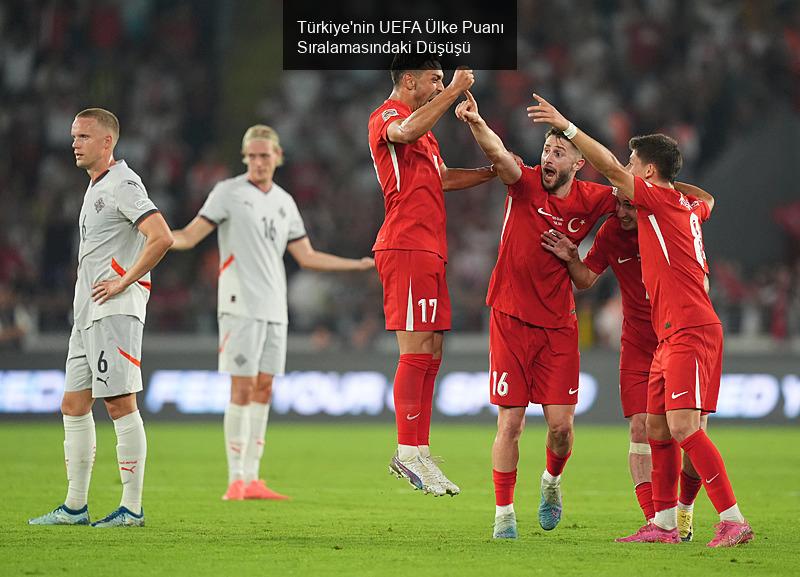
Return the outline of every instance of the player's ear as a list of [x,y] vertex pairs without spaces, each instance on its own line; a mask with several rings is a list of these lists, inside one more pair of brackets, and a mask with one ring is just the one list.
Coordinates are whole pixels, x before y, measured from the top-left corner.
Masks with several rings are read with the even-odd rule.
[[276,167],[281,167],[284,163],[284,155],[283,150],[281,147],[277,146],[275,148],[276,157],[277,155]]
[[574,165],[575,171],[576,172],[580,171],[585,164],[585,159],[582,157],[576,161]]

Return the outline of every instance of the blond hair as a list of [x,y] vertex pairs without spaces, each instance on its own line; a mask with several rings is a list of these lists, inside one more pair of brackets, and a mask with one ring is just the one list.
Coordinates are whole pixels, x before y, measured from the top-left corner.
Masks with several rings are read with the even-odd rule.
[[119,122],[116,116],[110,111],[100,108],[89,108],[84,110],[83,110],[76,115],[76,118],[93,118],[102,126],[106,128],[111,132],[112,138],[112,147],[116,144],[119,138],[120,130]]
[[272,127],[266,125],[258,124],[248,128],[243,136],[241,153],[244,155],[246,146],[250,141],[257,140],[265,140],[273,143],[275,150],[280,156],[276,166],[281,166],[283,163],[282,149],[280,145],[280,139],[277,133]]

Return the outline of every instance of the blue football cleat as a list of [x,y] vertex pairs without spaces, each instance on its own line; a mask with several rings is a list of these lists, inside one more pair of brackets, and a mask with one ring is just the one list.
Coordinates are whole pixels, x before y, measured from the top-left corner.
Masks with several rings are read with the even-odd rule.
[[138,516],[124,506],[120,507],[104,518],[91,524],[92,527],[102,528],[113,527],[125,527],[144,526],[145,522],[143,510]]
[[33,525],[89,525],[90,521],[87,505],[78,510],[73,510],[66,507],[67,506],[63,504],[52,511],[39,517],[33,518],[28,520],[28,524]]
[[505,514],[495,517],[493,535],[493,539],[518,539],[518,534],[515,512]]
[[538,512],[540,526],[547,531],[553,530],[557,526],[561,519],[562,513],[562,499],[561,495],[560,482],[554,483],[550,483],[542,479],[541,486],[541,499]]

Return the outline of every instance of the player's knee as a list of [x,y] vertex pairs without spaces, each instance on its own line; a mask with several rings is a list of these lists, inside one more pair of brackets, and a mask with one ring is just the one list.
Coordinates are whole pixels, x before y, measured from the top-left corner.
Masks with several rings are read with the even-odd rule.
[[550,434],[554,438],[560,440],[566,440],[570,438],[573,430],[572,421],[570,420],[558,420],[548,424]]
[[647,443],[647,436],[646,419],[644,414],[640,415],[637,414],[632,417],[630,421],[630,436],[631,442],[638,443]]
[[691,423],[678,422],[680,423],[672,423],[670,426],[670,432],[673,438],[679,443],[683,442],[688,437],[698,430],[697,426]]
[[517,420],[515,419],[507,419],[498,423],[498,429],[497,438],[503,442],[510,442],[514,443],[518,442],[522,434],[524,427],[524,419]]

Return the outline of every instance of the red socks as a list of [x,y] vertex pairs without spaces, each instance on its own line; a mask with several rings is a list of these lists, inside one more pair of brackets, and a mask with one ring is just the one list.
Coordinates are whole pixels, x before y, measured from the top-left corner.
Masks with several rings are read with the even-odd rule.
[[549,474],[555,477],[561,474],[567,461],[571,455],[571,451],[563,457],[557,455],[548,447],[546,447],[546,468]]
[[680,474],[680,481],[679,485],[680,489],[679,500],[681,504],[688,505],[693,504],[702,485],[702,480],[699,478],[692,477],[682,470]]
[[692,463],[700,476],[708,496],[718,513],[726,510],[736,504],[736,500],[721,455],[704,430],[700,429],[682,441],[681,446],[688,455]]
[[646,520],[654,519],[655,513],[655,509],[653,503],[653,497],[652,482],[643,482],[635,487],[635,491],[638,501]]
[[435,380],[439,370],[441,362],[441,358],[432,358],[425,374],[422,391],[421,404],[421,414],[418,420],[417,431],[417,446],[429,445],[430,428]]
[[422,398],[423,386],[428,368],[431,363],[432,354],[404,354],[400,356],[395,377],[393,391],[399,445],[418,446],[418,427],[422,414]]
[[492,471],[495,492],[496,502],[496,506],[505,506],[513,503],[514,491],[516,482],[517,472],[516,470],[509,472],[502,472],[495,470]]
[[680,447],[674,439],[663,441],[648,439],[651,447],[652,469],[652,490],[654,511],[656,512],[676,507],[677,503],[678,479],[681,466],[681,456]]

